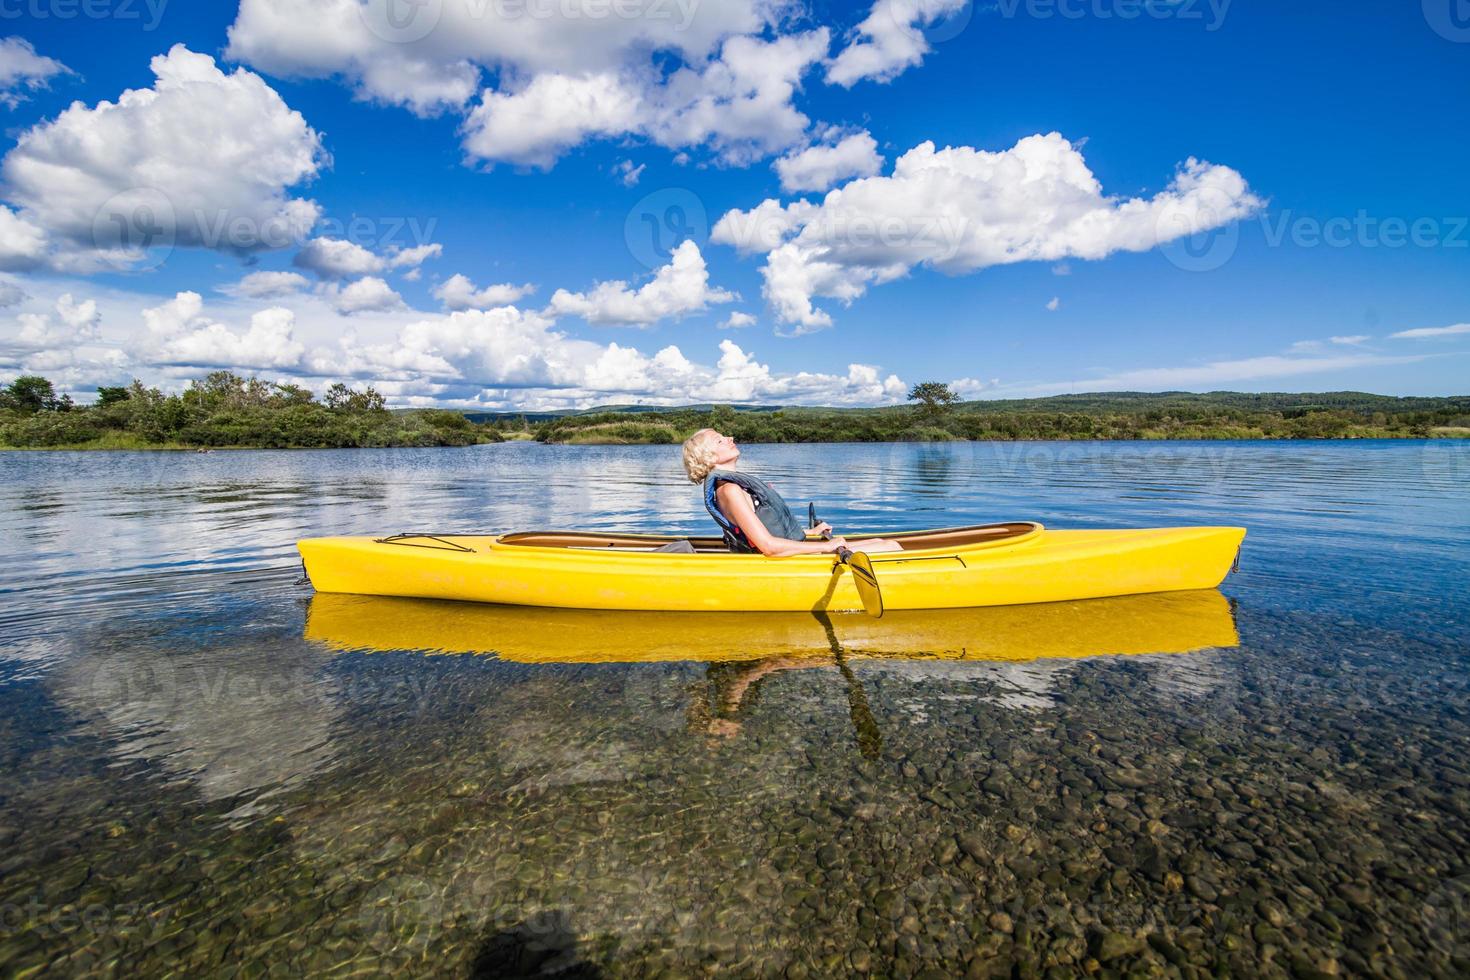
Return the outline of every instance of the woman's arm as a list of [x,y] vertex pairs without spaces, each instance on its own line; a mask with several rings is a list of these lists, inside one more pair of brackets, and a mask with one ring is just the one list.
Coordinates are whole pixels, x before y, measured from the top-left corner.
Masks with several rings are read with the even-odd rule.
[[826,541],[802,542],[794,541],[772,535],[756,514],[749,494],[736,484],[726,482],[720,484],[716,490],[717,501],[722,513],[741,529],[752,546],[766,556],[781,557],[805,554],[833,553],[846,543],[843,538],[835,537]]

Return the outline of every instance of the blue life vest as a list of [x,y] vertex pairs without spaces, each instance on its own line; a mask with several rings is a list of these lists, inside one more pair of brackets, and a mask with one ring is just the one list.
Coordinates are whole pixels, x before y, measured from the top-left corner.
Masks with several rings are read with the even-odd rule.
[[798,541],[806,540],[805,529],[778,493],[762,480],[730,470],[713,470],[704,482],[704,500],[706,508],[721,529],[724,538],[731,551],[749,553],[757,550],[749,541],[743,531],[720,510],[716,496],[718,485],[723,482],[735,483],[751,495],[757,517],[773,536]]

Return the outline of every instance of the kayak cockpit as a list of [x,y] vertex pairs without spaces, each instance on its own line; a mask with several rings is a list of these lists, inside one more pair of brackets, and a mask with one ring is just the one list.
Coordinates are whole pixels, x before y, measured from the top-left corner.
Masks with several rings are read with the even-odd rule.
[[[674,542],[688,541],[697,554],[730,554],[724,540],[716,537],[688,537],[567,531],[535,531],[506,534],[494,538],[494,545],[563,549],[655,553]],[[846,535],[847,539],[857,550],[865,537],[885,537],[900,542],[904,551],[965,548],[1011,540],[1032,535],[1041,530],[1041,525],[1034,522],[1011,522],[999,524],[867,535],[859,534]]]

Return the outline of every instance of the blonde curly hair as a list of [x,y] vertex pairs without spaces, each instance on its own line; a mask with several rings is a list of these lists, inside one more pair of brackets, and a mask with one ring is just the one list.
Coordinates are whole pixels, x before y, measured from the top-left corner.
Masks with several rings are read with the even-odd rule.
[[716,434],[715,430],[706,428],[698,431],[683,443],[682,452],[683,466],[691,483],[702,483],[715,467],[715,453],[709,442],[711,436]]

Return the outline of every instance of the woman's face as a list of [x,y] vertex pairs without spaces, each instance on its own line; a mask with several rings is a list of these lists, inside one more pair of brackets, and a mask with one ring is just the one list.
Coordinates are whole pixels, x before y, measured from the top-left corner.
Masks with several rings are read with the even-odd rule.
[[715,430],[709,430],[708,442],[714,454],[716,464],[723,464],[735,461],[741,455],[734,439]]

